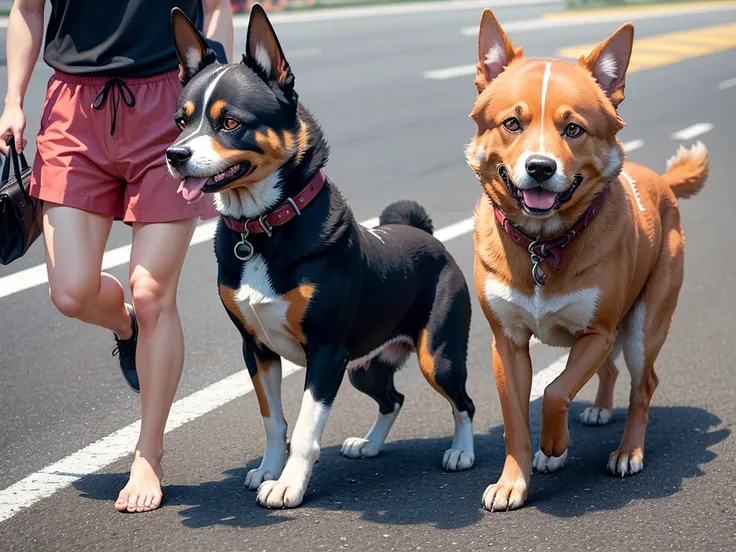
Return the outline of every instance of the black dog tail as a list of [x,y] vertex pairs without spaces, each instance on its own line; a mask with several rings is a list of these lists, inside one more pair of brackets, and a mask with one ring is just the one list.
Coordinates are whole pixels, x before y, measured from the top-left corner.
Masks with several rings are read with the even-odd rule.
[[390,224],[400,224],[412,226],[433,235],[433,225],[430,216],[420,204],[411,200],[402,200],[390,204],[384,209],[380,215],[379,220],[379,225]]

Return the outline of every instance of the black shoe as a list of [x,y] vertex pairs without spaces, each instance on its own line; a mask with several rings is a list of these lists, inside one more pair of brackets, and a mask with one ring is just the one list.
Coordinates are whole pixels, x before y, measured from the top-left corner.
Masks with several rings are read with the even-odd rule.
[[116,345],[112,352],[113,356],[119,355],[120,366],[124,377],[129,386],[136,392],[140,392],[140,388],[138,376],[136,369],[136,351],[138,332],[138,327],[135,312],[133,308],[126,305],[129,314],[131,319],[132,331],[132,337],[126,340],[122,340],[113,332],[116,341]]

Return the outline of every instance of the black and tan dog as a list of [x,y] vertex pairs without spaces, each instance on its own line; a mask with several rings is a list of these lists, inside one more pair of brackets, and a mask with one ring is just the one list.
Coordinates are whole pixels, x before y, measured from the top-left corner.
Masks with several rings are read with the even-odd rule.
[[[378,228],[368,229],[355,222],[352,212],[323,171],[329,150],[318,124],[298,101],[292,73],[264,10],[255,4],[250,16],[245,56],[240,64],[220,65],[197,30],[178,9],[171,16],[184,85],[176,118],[182,134],[166,153],[171,173],[184,181],[179,190],[188,200],[210,192],[221,215],[215,238],[220,298],[242,336],[244,358],[260,405],[267,441],[261,466],[247,473],[246,487],[258,491],[257,503],[269,507],[297,507],[302,501],[314,464],[318,459],[325,422],[347,368],[352,385],[378,402],[379,415],[365,438],[350,438],[343,445],[343,455],[353,458],[377,456],[405,398],[394,388],[393,377],[413,350],[417,352],[421,369],[428,382],[451,403],[455,421],[453,446],[444,454],[442,468],[452,471],[468,469],[474,462],[472,424],[474,406],[466,391],[466,358],[471,310],[469,292],[462,272],[441,243],[431,235],[432,225],[426,212],[414,202],[397,202],[383,210]],[[286,425],[280,398],[282,358],[306,367],[305,392],[286,461]]]

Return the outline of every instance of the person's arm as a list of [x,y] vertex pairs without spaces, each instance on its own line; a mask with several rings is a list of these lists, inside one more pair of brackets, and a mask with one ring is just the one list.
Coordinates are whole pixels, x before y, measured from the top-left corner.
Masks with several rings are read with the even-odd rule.
[[225,50],[228,60],[232,62],[234,45],[234,38],[233,19],[230,0],[203,0],[204,22],[203,28],[206,38],[214,40],[222,44]]
[[18,152],[22,151],[24,144],[22,138],[25,127],[25,117],[23,113],[23,104],[25,95],[34,67],[39,55],[43,40],[45,0],[14,0],[8,20],[6,49],[7,81],[7,91],[4,110],[0,120],[0,152],[7,156],[8,150],[6,140],[13,135]]

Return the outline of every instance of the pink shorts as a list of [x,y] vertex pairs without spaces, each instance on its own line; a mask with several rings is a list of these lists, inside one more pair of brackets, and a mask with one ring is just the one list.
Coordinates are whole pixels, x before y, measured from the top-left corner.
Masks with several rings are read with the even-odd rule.
[[195,217],[209,218],[217,215],[209,195],[189,205],[177,191],[179,184],[166,169],[165,151],[177,139],[179,132],[173,118],[182,86],[175,71],[148,78],[126,78],[114,81],[107,77],[90,77],[74,76],[56,71],[49,81],[37,144],[37,150],[31,181],[30,193],[41,200],[115,217],[129,224],[135,222],[148,223],[178,221]]

